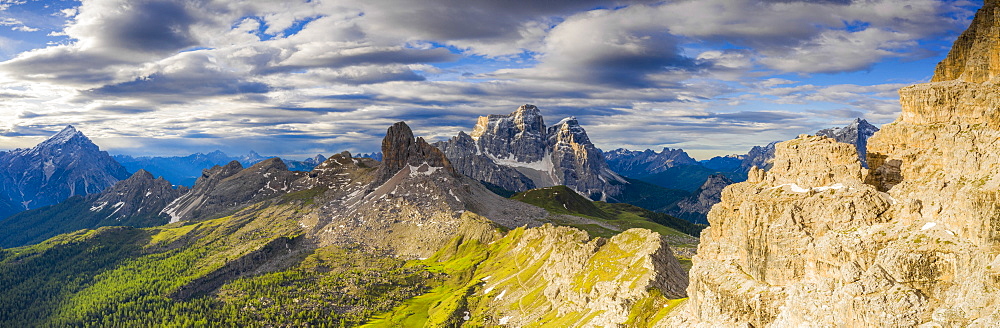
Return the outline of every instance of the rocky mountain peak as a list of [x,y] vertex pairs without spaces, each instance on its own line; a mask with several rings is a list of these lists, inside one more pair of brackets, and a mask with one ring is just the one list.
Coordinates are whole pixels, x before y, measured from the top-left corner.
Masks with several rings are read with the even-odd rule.
[[489,115],[480,117],[469,136],[476,141],[477,153],[481,153],[493,159],[528,163],[541,161],[545,155],[546,131],[543,119],[538,108],[532,105],[523,105],[508,115]]
[[815,135],[829,137],[839,142],[852,144],[856,147],[859,159],[862,165],[867,168],[867,146],[868,140],[879,128],[860,118],[856,118],[853,122],[846,126],[823,129],[818,131]]
[[409,126],[404,122],[397,122],[389,128],[382,142],[382,150],[383,158],[375,184],[380,184],[386,181],[406,166],[419,166],[426,164],[432,167],[441,167],[454,174],[454,170],[445,155],[437,148],[429,144],[421,137],[415,137]]
[[591,142],[585,131],[575,117],[567,117],[547,129],[550,145],[561,142],[569,143],[590,144]]
[[99,147],[81,132],[69,124],[67,127],[30,149],[22,151],[22,153],[49,154],[53,154],[66,151],[81,150],[99,152]]
[[327,159],[324,155],[320,154],[318,154],[315,156],[307,159],[303,161],[305,163],[314,166],[318,165],[322,163]]
[[290,192],[295,188],[295,181],[305,176],[306,172],[295,172],[289,171],[287,165],[279,158],[270,158],[245,169],[239,161],[232,161],[224,166],[216,166],[210,169],[206,169],[190,191],[175,200],[165,207],[161,213],[168,215],[171,222],[195,219],[211,219],[228,212],[272,197]]
[[0,154],[0,204],[7,204],[0,207],[0,218],[18,211],[55,204],[71,196],[97,193],[128,177],[126,169],[79,131],[72,126],[68,126],[61,131],[30,149],[19,149]]
[[998,82],[997,80],[1000,75],[1000,1],[994,0],[986,0],[983,7],[976,14],[969,28],[961,34],[954,44],[947,57],[937,65],[932,82],[959,80],[972,83],[979,83],[990,81]]
[[603,157],[590,140],[586,132],[575,118],[569,117],[546,129],[539,109],[532,105],[524,105],[507,115],[489,115],[480,117],[471,134],[460,132],[455,138],[436,144],[446,155],[458,172],[500,189],[517,192],[542,187],[565,185],[586,196],[602,199],[619,194],[625,180],[609,169]]
[[140,169],[137,171],[129,178],[127,180],[135,179],[152,180],[155,178],[152,174],[144,169]]
[[653,150],[648,149],[641,151],[634,151],[620,148],[607,152],[603,154],[611,170],[625,176],[634,178],[651,175],[663,172],[672,167],[687,165],[694,165],[698,163],[685,152],[681,149],[673,149],[665,147],[659,153]]

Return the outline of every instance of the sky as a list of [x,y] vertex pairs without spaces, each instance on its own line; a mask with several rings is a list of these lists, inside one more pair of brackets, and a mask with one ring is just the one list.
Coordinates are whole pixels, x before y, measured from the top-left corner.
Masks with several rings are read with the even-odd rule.
[[0,0],[0,149],[30,147],[71,123],[112,154],[175,156],[219,149],[234,155],[253,151],[296,159],[322,153],[378,151],[386,130],[393,122],[406,121],[416,133],[433,143],[472,129],[478,116],[510,113],[522,104],[537,104],[549,124],[574,115],[600,149],[682,148],[697,159],[748,152],[749,147],[845,124],[860,116],[877,125],[892,122],[899,113],[898,88],[928,81],[956,37],[966,28],[983,1],[881,0],[681,0],[677,1],[527,0],[342,0],[338,1],[126,0],[62,1]]

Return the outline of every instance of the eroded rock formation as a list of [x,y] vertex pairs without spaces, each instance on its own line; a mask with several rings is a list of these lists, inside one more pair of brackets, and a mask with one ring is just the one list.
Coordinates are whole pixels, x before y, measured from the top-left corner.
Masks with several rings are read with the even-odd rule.
[[750,170],[748,182],[732,185],[724,190],[721,202],[709,213],[710,228],[705,230],[691,273],[690,299],[662,325],[784,327],[814,326],[949,327],[994,327],[1000,325],[1000,210],[1000,90],[997,85],[1000,67],[997,63],[1000,1],[989,0],[937,70],[933,82],[901,89],[902,114],[896,122],[885,126],[869,140],[868,158],[872,171],[862,168],[851,145],[836,143],[829,138],[805,136],[777,145],[774,166],[770,171]]

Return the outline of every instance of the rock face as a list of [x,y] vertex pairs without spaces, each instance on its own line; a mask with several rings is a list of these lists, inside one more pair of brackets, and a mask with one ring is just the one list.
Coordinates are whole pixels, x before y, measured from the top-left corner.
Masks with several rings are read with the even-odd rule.
[[174,200],[188,190],[184,187],[176,189],[167,181],[161,178],[155,180],[149,172],[140,170],[127,179],[121,181],[100,193],[84,196],[74,196],[60,203],[16,214],[0,222],[0,247],[8,248],[37,243],[54,236],[83,229],[93,229],[104,226],[119,226],[148,227],[166,224],[169,220],[168,216],[161,214],[161,210]]
[[258,163],[245,170],[239,162],[234,161],[224,166],[216,166],[211,169],[206,169],[190,191],[167,206],[161,211],[171,217],[170,222],[195,219],[207,219],[216,214],[223,214],[272,197],[290,192],[295,180],[304,177],[306,173],[289,171],[284,163],[279,158],[271,158]]
[[662,172],[672,167],[684,165],[695,165],[699,163],[681,149],[675,149],[665,148],[659,153],[649,149],[642,151],[633,151],[620,148],[604,153],[604,156],[610,168],[614,171],[625,176],[635,178],[654,174]]
[[690,299],[663,325],[785,327],[791,326],[990,327],[1000,326],[1000,304],[996,297],[1000,288],[1000,188],[1000,147],[994,142],[1000,138],[1000,90],[997,86],[996,47],[1000,1],[988,0],[942,64],[932,82],[900,89],[903,112],[897,122],[885,126],[869,140],[868,159],[872,171],[862,169],[852,146],[821,137],[806,137],[779,144],[772,171],[751,170],[748,181],[725,188],[722,200],[709,214],[710,228],[704,231],[691,274]]
[[113,209],[112,213],[107,216],[105,220],[126,221],[133,217],[159,217],[163,220],[152,220],[147,224],[138,225],[149,226],[167,223],[167,216],[160,216],[162,210],[169,204],[189,190],[185,187],[174,189],[170,182],[161,177],[154,179],[152,174],[144,170],[140,170],[129,178],[118,183],[100,194],[90,211],[97,212],[106,209]]
[[68,126],[60,132],[34,147],[29,149],[17,149],[7,152],[0,152],[0,200],[0,211],[7,207],[7,212],[0,212],[0,218],[25,210],[55,204],[72,196],[97,193],[128,177],[126,169],[105,152],[101,151],[92,141],[72,126]]
[[678,202],[675,207],[666,211],[667,214],[696,223],[708,224],[707,216],[713,205],[718,204],[721,200],[721,193],[726,186],[733,184],[732,180],[721,174],[714,174],[709,177],[702,186],[697,189],[692,195]]
[[450,140],[436,144],[453,164],[456,171],[492,186],[515,192],[556,185],[565,185],[590,198],[603,200],[612,199],[620,193],[625,180],[609,168],[603,157],[590,141],[585,131],[575,118],[567,118],[547,129],[538,108],[532,105],[523,105],[509,115],[492,115],[480,117],[471,134],[461,132]]
[[876,132],[880,130],[865,120],[857,117],[854,122],[845,127],[829,128],[818,131],[816,135],[829,137],[839,142],[852,144],[856,147],[860,161],[863,167],[868,168],[866,156],[867,158],[868,139]]

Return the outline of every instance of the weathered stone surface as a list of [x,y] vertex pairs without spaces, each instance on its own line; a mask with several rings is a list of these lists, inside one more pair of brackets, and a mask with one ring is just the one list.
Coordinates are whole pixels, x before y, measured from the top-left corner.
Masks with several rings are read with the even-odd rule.
[[417,166],[426,164],[431,167],[440,167],[449,173],[454,174],[454,170],[446,157],[440,150],[429,144],[420,137],[415,137],[408,125],[403,122],[397,122],[387,130],[387,134],[382,142],[382,149],[383,159],[374,184],[381,184],[407,166]]
[[480,152],[474,152],[477,148],[475,140],[463,131],[446,142],[441,142],[436,144],[445,154],[457,171],[477,180],[493,184],[501,188],[512,191],[520,191],[534,189],[536,186],[534,181],[512,167],[498,164],[489,157]]
[[[872,171],[864,170],[853,155],[853,147],[820,137],[804,137],[778,145],[774,167],[769,171],[751,170],[748,181],[724,189],[721,202],[708,214],[712,226],[704,231],[691,273],[690,299],[661,325],[785,327],[816,326],[945,327],[990,327],[1000,325],[1000,268],[1000,179],[1000,135],[997,112],[1000,101],[995,81],[1000,66],[994,65],[998,1],[990,0],[939,68],[933,82],[901,89],[903,113],[895,123],[886,125],[869,140],[868,158]],[[981,40],[985,34],[993,40]]]
[[557,184],[566,185],[581,194],[592,199],[605,201],[621,193],[625,180],[610,170],[602,155],[592,143],[584,130],[575,118],[569,117],[548,128],[548,149],[551,149],[551,160],[553,164],[552,174]]
[[938,64],[931,82],[958,80],[973,83],[980,83],[996,79],[1000,74],[1000,23],[1000,7],[997,0],[984,0],[984,7],[979,10],[969,28],[959,36],[948,55],[943,61]]

